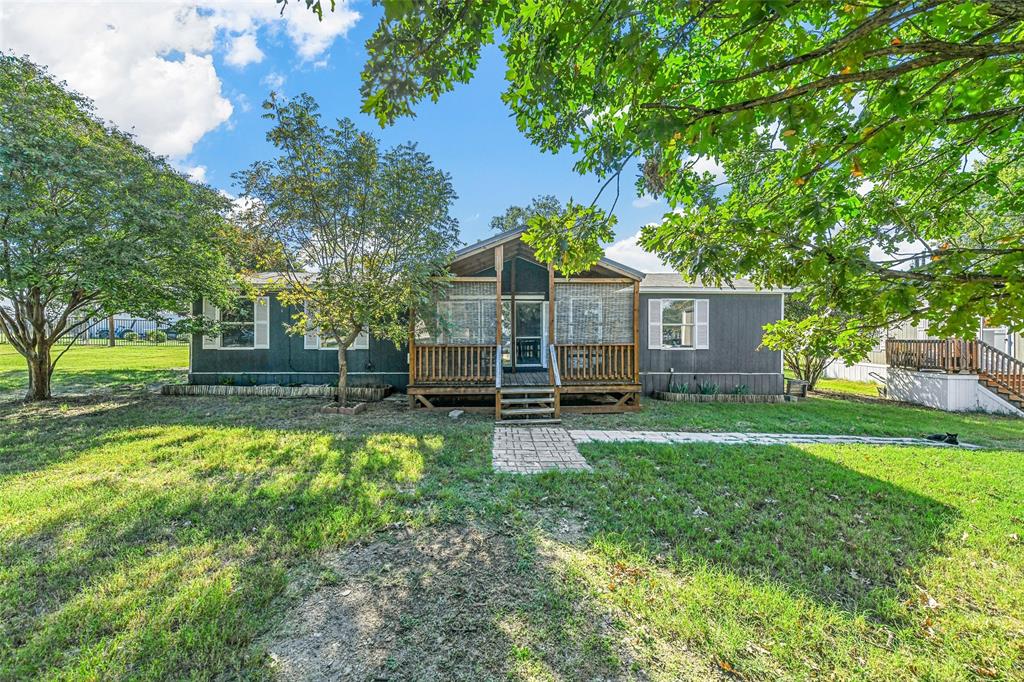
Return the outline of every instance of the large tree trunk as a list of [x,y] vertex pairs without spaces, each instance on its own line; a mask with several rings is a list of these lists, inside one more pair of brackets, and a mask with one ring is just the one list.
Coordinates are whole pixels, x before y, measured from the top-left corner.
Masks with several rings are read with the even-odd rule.
[[348,370],[346,352],[347,348],[343,346],[341,342],[338,343],[338,360],[339,366],[338,389],[338,394],[337,398],[341,406],[347,405],[348,384],[347,377]]
[[27,360],[29,372],[29,388],[26,397],[27,402],[51,399],[51,377],[49,355],[48,348],[45,352],[36,354]]

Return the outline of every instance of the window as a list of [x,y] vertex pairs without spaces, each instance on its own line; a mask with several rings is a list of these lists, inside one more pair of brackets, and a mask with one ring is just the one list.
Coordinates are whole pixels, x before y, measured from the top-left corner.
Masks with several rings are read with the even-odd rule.
[[709,299],[650,299],[648,306],[648,348],[658,350],[687,349],[709,349]]
[[694,330],[695,326],[694,311],[694,301],[690,299],[682,299],[678,300],[662,300],[662,348],[692,348],[694,344]]
[[219,344],[221,348],[255,348],[255,301],[240,299],[234,307],[222,309],[220,313],[220,322],[221,332]]
[[207,301],[203,300],[203,311],[204,317],[219,324],[220,332],[217,336],[203,336],[203,348],[208,349],[239,350],[269,349],[269,322],[270,306],[268,297],[258,297],[254,299],[238,298],[232,307],[220,309]]
[[[368,332],[364,331],[359,333],[347,350],[364,350],[369,348],[369,337]],[[332,337],[320,337],[320,350],[337,350],[338,342]]]

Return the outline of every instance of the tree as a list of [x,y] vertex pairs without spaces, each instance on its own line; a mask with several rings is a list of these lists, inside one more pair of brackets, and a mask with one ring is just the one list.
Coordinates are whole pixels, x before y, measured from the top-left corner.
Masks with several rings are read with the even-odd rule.
[[785,365],[797,379],[808,382],[809,388],[813,390],[827,367],[837,359],[855,362],[865,356],[875,344],[876,335],[872,330],[852,328],[850,321],[834,311],[817,311],[801,300],[789,295],[786,302],[786,316],[783,320],[765,325],[762,346],[782,352]]
[[223,254],[229,245],[224,219],[226,201],[212,189],[191,182],[124,134],[96,118],[90,101],[58,84],[45,70],[24,59],[0,53],[0,329],[26,361],[29,369],[29,401],[50,398],[50,379],[60,357],[76,338],[88,330],[81,321],[118,312],[150,317],[181,308],[200,295],[222,301],[232,278]]
[[560,201],[553,195],[543,195],[534,198],[528,206],[511,206],[501,215],[493,217],[490,222],[490,227],[498,231],[507,231],[527,228],[530,219],[534,217],[553,218],[562,214],[564,210]]
[[258,162],[234,176],[243,189],[240,219],[246,228],[280,246],[286,263],[284,289],[277,294],[283,303],[298,308],[288,332],[301,335],[311,328],[337,347],[339,368],[338,401],[347,403],[348,371],[346,351],[363,330],[399,344],[409,332],[402,319],[406,312],[438,297],[444,284],[442,277],[458,238],[457,221],[448,214],[456,197],[449,175],[435,168],[428,157],[409,142],[383,151],[375,138],[358,130],[350,119],[339,119],[333,129],[322,125],[317,103],[307,93],[287,102],[273,95],[264,103],[264,117],[274,122],[266,137],[279,153],[273,159]]
[[[570,147],[578,156],[576,170],[613,179],[634,160],[639,160],[638,189],[666,197],[672,210],[660,227],[645,229],[641,243],[687,274],[711,282],[744,274],[762,285],[799,285],[813,302],[837,301],[856,316],[889,319],[928,317],[944,333],[969,333],[980,315],[1002,315],[1012,326],[1022,325],[1022,187],[1006,178],[1024,154],[1024,3],[1007,1],[897,0],[888,3],[754,2],[747,0],[569,0],[562,2],[452,0],[432,3],[385,3],[385,14],[370,40],[363,78],[364,109],[387,124],[472,78],[483,46],[499,40],[506,60],[508,85],[503,97],[527,138],[549,151]],[[998,213],[1004,235],[995,245],[976,246],[972,212],[984,196]],[[695,169],[706,156],[722,160],[726,169],[716,201],[697,202],[708,194]],[[928,268],[907,268],[906,244],[916,244],[928,260]],[[756,166],[736,161],[742,155],[759,155]]]

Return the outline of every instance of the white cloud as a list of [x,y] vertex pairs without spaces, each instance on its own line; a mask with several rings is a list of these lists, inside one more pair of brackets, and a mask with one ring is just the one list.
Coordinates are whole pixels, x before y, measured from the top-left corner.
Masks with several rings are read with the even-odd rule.
[[279,91],[285,82],[285,77],[279,73],[271,71],[261,80],[261,84],[271,90],[275,91]]
[[609,258],[644,272],[671,272],[672,268],[666,265],[658,256],[643,249],[638,243],[639,232],[615,242],[605,249],[605,255]]
[[191,180],[202,183],[206,181],[207,166],[202,165],[197,165],[193,166],[185,167],[184,171]]
[[257,36],[253,33],[245,33],[235,36],[231,41],[231,45],[229,50],[225,57],[225,61],[230,65],[241,68],[253,63],[258,63],[263,60],[264,54],[257,44]]
[[710,172],[719,184],[725,180],[725,173],[724,169],[714,157],[700,156],[695,159],[692,169],[699,174],[706,172]]
[[270,0],[157,0],[130,2],[107,0],[1,0],[0,5],[0,46],[48,67],[56,77],[95,101],[99,115],[136,134],[140,142],[157,153],[184,159],[201,137],[229,120],[234,108],[223,92],[213,57],[220,54],[233,67],[259,62],[263,52],[259,45],[260,35],[286,34],[303,63],[322,57],[337,37],[344,35],[360,17],[342,1],[335,12],[325,12],[322,24],[301,2],[292,2],[281,17],[280,6]]

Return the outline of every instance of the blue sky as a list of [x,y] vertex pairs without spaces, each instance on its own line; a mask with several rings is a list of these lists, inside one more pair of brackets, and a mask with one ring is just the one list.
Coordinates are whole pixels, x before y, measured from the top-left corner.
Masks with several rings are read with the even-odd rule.
[[[269,126],[259,106],[272,87],[290,97],[305,91],[315,96],[326,119],[348,116],[389,145],[411,140],[432,157],[436,165],[450,173],[459,198],[453,210],[466,243],[490,235],[489,219],[513,204],[527,204],[535,195],[548,194],[589,203],[599,189],[598,179],[575,174],[572,154],[544,154],[524,139],[499,97],[504,87],[502,55],[496,46],[487,49],[475,79],[434,103],[420,104],[416,116],[384,129],[360,112],[359,77],[365,58],[364,43],[376,25],[382,10],[363,0],[340,1],[338,11],[321,24],[294,0],[282,19],[273,0],[87,0],[71,3],[51,0],[5,0],[0,6],[0,44],[48,66],[57,76],[96,101],[99,114],[136,133],[140,141],[213,186],[235,194],[231,173],[273,153],[264,136]],[[617,205],[616,243],[608,254],[647,270],[664,270],[635,246],[635,234],[644,224],[659,221],[666,205],[634,196],[635,166],[623,176],[621,197]],[[611,205],[611,191],[600,199],[605,209]]]
[[[265,51],[266,59],[259,64],[229,73],[224,84],[245,95],[253,109],[234,113],[231,126],[222,126],[204,137],[194,150],[192,161],[207,166],[206,180],[212,185],[230,190],[230,173],[273,152],[262,139],[269,123],[261,118],[258,103],[267,95],[268,81],[279,75],[285,79],[280,90],[289,97],[305,91],[317,98],[325,118],[350,117],[362,128],[375,134],[389,145],[411,140],[432,157],[437,166],[451,173],[459,199],[454,210],[466,242],[489,235],[489,217],[501,213],[508,205],[528,203],[537,194],[553,194],[562,199],[592,200],[601,184],[593,177],[584,177],[572,171],[573,157],[568,151],[558,155],[543,153],[525,139],[499,97],[504,87],[504,60],[497,46],[488,48],[475,78],[435,103],[425,102],[417,108],[417,116],[383,129],[371,117],[360,113],[360,71],[365,59],[364,43],[377,23],[379,8],[358,4],[362,17],[346,37],[337,39],[330,50],[325,67],[295,59],[292,47],[282,40]],[[665,204],[634,206],[633,177],[623,177],[623,194],[617,205],[618,235],[630,235],[646,222],[659,220]],[[611,206],[611,191],[602,196],[602,205]]]

